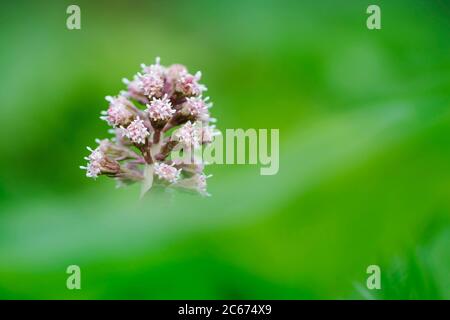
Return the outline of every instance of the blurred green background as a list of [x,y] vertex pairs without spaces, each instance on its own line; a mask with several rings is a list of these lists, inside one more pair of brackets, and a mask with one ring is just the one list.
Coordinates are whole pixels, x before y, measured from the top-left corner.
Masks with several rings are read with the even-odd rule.
[[[0,20],[0,151],[0,299],[169,299],[349,299],[450,299],[450,58],[450,5],[448,1],[258,1],[254,0],[206,1],[18,1],[1,3]],[[87,145],[93,146],[95,138],[108,137],[106,123],[99,120],[99,112],[108,106],[103,97],[122,90],[121,77],[131,78],[141,63],[152,63],[160,55],[163,64],[183,63],[192,71],[202,70],[219,128],[280,128],[280,172],[273,176],[260,176],[258,165],[214,165],[206,170],[215,176],[209,180],[210,199],[184,194],[153,193],[140,202],[138,186],[116,190],[113,181],[102,177],[95,181],[86,178],[78,166],[83,164]],[[372,264],[382,267],[382,290],[365,290],[366,268]],[[81,30],[66,30],[66,6],[75,3],[81,7]],[[382,30],[370,31],[366,26],[368,4],[379,4],[382,15]],[[66,290],[66,267],[72,264],[80,265],[82,290]]]

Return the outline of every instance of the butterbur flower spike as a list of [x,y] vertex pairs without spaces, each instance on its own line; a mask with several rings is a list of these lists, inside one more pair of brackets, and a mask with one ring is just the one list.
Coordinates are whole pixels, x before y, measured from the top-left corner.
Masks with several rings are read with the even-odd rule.
[[86,171],[86,176],[94,179],[102,175],[116,179],[118,187],[134,183],[142,183],[141,194],[146,194],[155,184],[165,188],[174,188],[191,191],[204,196],[208,196],[206,179],[210,177],[204,173],[206,163],[192,162],[193,157],[171,158],[171,150],[190,151],[211,143],[218,132],[210,123],[216,120],[210,117],[211,101],[201,96],[207,88],[200,82],[201,72],[191,74],[185,66],[176,64],[166,67],[161,64],[158,56],[154,64],[149,65],[141,64],[141,70],[130,80],[122,79],[127,88],[115,96],[107,96],[108,106],[107,110],[102,112],[101,118],[111,127],[109,132],[115,136],[110,139],[96,139],[98,146],[94,149],[88,148],[90,154],[85,158],[87,165],[79,167]]

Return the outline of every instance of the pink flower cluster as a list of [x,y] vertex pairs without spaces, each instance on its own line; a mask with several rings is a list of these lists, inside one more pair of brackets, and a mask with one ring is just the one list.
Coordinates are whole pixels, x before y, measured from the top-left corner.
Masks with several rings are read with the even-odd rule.
[[123,79],[126,89],[117,96],[107,96],[108,109],[102,112],[101,119],[105,121],[113,128],[109,131],[115,135],[112,139],[97,140],[98,145],[96,149],[87,148],[92,153],[85,158],[88,162],[82,169],[86,170],[86,176],[93,178],[103,175],[110,176],[117,180],[119,185],[142,182],[144,194],[154,185],[193,191],[207,196],[206,179],[210,177],[204,174],[204,164],[171,158],[171,152],[180,149],[184,152],[199,148],[211,142],[218,133],[210,123],[215,121],[210,115],[209,109],[212,105],[208,97],[203,98],[206,87],[200,83],[201,73],[190,74],[184,65],[175,64],[168,67],[162,66],[158,57],[154,65],[141,65],[142,70],[135,75],[132,80]]

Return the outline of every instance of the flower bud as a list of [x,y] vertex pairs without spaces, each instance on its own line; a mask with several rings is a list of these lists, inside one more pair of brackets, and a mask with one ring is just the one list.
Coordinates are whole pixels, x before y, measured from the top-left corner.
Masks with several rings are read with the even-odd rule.
[[172,183],[175,183],[180,177],[181,169],[176,169],[173,165],[169,165],[164,163],[156,163],[154,169],[155,174],[159,177],[159,179]]
[[100,119],[107,121],[110,126],[116,127],[125,126],[129,124],[133,120],[136,115],[134,111],[135,106],[125,97],[120,95],[115,97],[108,96],[105,98],[110,104],[106,112],[101,113],[104,115]]

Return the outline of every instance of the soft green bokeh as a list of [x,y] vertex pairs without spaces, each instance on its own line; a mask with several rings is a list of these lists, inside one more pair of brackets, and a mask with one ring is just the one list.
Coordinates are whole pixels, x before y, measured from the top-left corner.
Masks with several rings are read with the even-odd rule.
[[[450,5],[444,1],[375,1],[382,9],[382,30],[370,31],[366,27],[368,1],[202,1],[77,1],[82,13],[82,30],[70,31],[65,28],[67,1],[28,2],[18,1],[2,4],[0,15],[0,122],[0,298],[7,299],[204,298],[260,298],[271,299],[352,298],[365,299],[450,298],[450,18]],[[280,172],[273,176],[261,176],[255,165],[217,165],[209,167],[211,199],[183,194],[153,193],[140,202],[138,186],[116,190],[112,179],[89,180],[78,168],[94,138],[107,137],[107,125],[97,118],[106,105],[103,97],[122,90],[121,77],[132,77],[142,63],[150,63],[159,55],[163,64],[184,63],[193,71],[202,70],[219,128],[280,128]],[[382,269],[382,289],[376,292],[365,289],[366,268],[375,263]],[[82,269],[82,291],[67,291],[65,268],[74,263]]]

